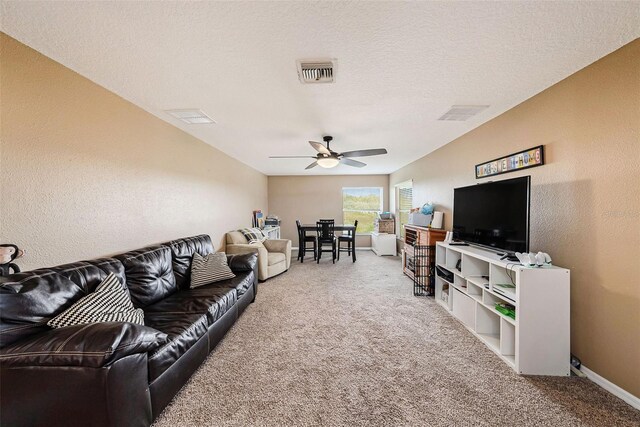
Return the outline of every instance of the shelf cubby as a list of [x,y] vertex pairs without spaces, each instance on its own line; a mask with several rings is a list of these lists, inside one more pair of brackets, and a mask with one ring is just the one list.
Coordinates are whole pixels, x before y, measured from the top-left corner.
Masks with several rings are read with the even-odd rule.
[[446,250],[445,265],[450,271],[455,272],[459,272],[456,268],[457,263],[461,260],[461,254],[454,250],[448,249]]
[[495,303],[498,302],[502,302],[502,300],[497,298],[496,296],[489,292],[484,292],[483,294],[482,303],[487,306],[490,307],[494,307]]
[[494,336],[499,337],[500,331],[500,316],[496,313],[483,305],[478,305],[476,312],[476,332],[481,335],[490,335]]
[[454,275],[454,286],[460,290],[466,293],[467,289],[467,282],[462,276],[455,274]]
[[500,325],[500,353],[504,356],[515,356],[515,324],[510,323],[503,318],[501,318]]
[[452,288],[448,282],[437,276],[436,275],[435,282],[435,294],[434,296],[437,302],[444,306],[446,309],[451,310],[451,306],[452,298],[450,298],[450,294]]
[[471,297],[480,302],[482,302],[483,287],[476,284],[469,280],[467,280],[467,294]]
[[476,324],[476,314],[475,316],[476,305],[475,300],[471,298],[456,288],[455,288],[450,296],[453,297],[452,305],[452,314],[456,317],[469,328],[474,329]]
[[513,270],[500,266],[491,264],[493,265],[490,266],[489,279],[491,286],[498,284],[514,284],[517,280],[516,276],[517,274],[517,270]]
[[474,277],[467,277],[467,281],[483,289],[489,289],[489,280],[483,277],[478,276],[478,277],[472,276]]
[[462,254],[462,274],[467,278],[474,277],[489,276],[490,264],[488,262],[466,254]]
[[443,247],[438,245],[437,247],[436,245],[436,264],[439,265],[446,266],[445,262],[446,260],[446,248]]
[[[503,295],[507,301],[514,303],[517,299],[517,271],[512,271],[509,269],[495,265],[491,265],[490,270],[490,290],[496,294]],[[510,286],[512,288],[505,288],[500,285]]]

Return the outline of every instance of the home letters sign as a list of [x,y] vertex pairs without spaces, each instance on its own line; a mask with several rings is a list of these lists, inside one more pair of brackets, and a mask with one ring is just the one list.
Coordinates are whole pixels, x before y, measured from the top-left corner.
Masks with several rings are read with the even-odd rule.
[[543,145],[512,154],[508,156],[492,160],[475,166],[476,179],[484,178],[490,176],[497,175],[523,169],[543,165],[544,163],[544,154]]

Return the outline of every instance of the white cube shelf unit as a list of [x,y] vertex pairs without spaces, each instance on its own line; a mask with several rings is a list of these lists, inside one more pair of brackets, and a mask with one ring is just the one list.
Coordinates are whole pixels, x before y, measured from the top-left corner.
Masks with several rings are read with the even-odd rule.
[[[439,275],[435,279],[435,299],[514,370],[520,374],[566,376],[570,375],[570,270],[553,266],[534,268],[525,267],[516,263],[500,260],[496,253],[471,246],[453,246],[439,241],[436,246],[436,265],[452,273],[453,280],[449,281]],[[495,309],[497,303],[506,303],[515,307],[515,320]]]

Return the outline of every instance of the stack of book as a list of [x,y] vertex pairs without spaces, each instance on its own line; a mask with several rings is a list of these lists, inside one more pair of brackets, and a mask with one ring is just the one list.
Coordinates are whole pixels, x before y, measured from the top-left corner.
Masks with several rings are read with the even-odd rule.
[[261,229],[264,228],[264,222],[263,213],[259,210],[254,210],[253,212],[252,227]]

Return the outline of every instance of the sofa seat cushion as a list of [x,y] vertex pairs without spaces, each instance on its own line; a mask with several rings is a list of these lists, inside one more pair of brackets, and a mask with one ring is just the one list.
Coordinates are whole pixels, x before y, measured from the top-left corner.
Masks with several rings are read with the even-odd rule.
[[28,337],[5,347],[0,352],[0,364],[4,367],[31,366],[77,366],[97,368],[106,366],[131,354],[152,352],[168,342],[168,335],[150,327],[131,323],[119,322],[104,322],[71,326],[54,329]]
[[170,296],[159,302],[145,308],[145,317],[152,313],[160,313],[176,315],[187,314],[192,314],[205,315],[209,325],[211,325],[224,315],[237,301],[237,293],[234,288],[224,287],[213,287],[207,285],[193,289],[180,291]]
[[268,255],[268,266],[271,266],[277,264],[281,262],[286,262],[286,257],[284,253],[278,252],[270,252]]
[[228,288],[236,290],[238,299],[246,293],[250,289],[254,282],[255,277],[253,272],[246,272],[242,273],[238,273],[234,278],[210,284],[203,287],[204,288]]
[[168,336],[168,342],[153,352],[149,356],[149,381],[151,382],[157,378],[169,368],[184,354],[202,338],[207,334],[208,328],[208,323],[207,316],[203,314],[170,313],[152,312],[145,312],[145,322],[147,326],[158,330],[164,333]]

